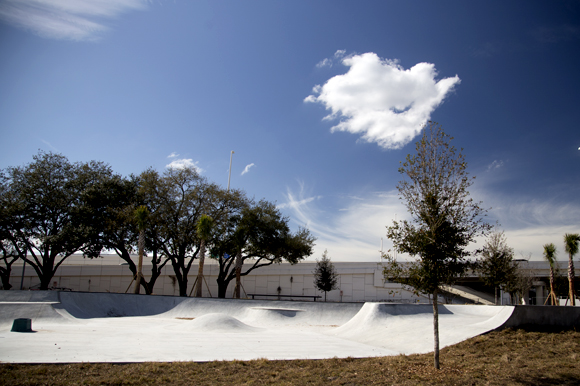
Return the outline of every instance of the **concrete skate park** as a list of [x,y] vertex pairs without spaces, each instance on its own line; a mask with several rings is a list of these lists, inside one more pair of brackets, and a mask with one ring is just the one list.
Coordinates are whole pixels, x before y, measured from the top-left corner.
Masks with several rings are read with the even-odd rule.
[[[360,303],[339,303],[195,298],[122,294],[45,291],[0,291],[0,362],[11,363],[123,362],[245,360],[264,358],[272,360],[317,359],[340,357],[370,357],[431,352],[433,348],[432,306],[428,304]],[[439,305],[441,348],[496,329],[526,325],[571,327],[580,326],[580,307],[456,305]],[[31,319],[32,332],[11,332],[15,319]]]

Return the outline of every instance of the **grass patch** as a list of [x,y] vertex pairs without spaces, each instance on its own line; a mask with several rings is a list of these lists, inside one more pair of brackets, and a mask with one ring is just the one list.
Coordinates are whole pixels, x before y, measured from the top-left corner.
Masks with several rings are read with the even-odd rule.
[[5,385],[258,385],[459,385],[580,385],[580,332],[573,331],[541,332],[521,329],[515,330],[508,329],[480,336],[441,350],[441,370],[434,370],[432,364],[432,354],[355,359],[273,361],[265,360],[196,363],[192,362],[121,364],[44,364],[38,365],[0,364],[0,384]]

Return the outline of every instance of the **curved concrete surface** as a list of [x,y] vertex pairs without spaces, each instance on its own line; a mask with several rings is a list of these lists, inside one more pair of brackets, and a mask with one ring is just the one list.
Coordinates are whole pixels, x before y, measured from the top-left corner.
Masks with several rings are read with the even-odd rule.
[[[0,361],[19,363],[178,361],[247,360],[260,358],[275,359],[317,359],[337,357],[366,357],[430,352],[433,346],[432,309],[430,305],[415,305],[372,303],[338,303],[186,298],[144,295],[38,291],[0,291]],[[517,320],[513,321],[514,307],[480,306],[453,306],[440,306],[440,328],[441,348],[497,328],[525,320],[525,311],[518,311]],[[33,333],[10,332],[12,321],[17,318],[31,318]]]

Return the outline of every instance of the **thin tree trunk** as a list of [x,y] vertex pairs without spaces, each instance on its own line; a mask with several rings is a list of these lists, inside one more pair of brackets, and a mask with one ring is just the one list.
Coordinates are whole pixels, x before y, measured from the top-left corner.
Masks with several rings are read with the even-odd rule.
[[550,269],[550,296],[552,305],[558,305],[557,301],[557,297],[554,290],[554,271],[552,267]]
[[205,243],[202,239],[199,253],[199,264],[197,280],[196,284],[195,297],[202,297],[203,272],[204,267],[205,251]]
[[242,263],[243,265],[242,259],[242,255],[239,251],[236,255],[235,269],[236,271],[236,282],[234,294],[234,298],[239,299],[241,296],[241,277]]
[[569,295],[571,302],[571,306],[575,306],[575,291],[574,284],[575,278],[574,267],[573,258],[572,254],[569,254],[569,267],[568,271],[569,287]]
[[140,291],[142,272],[143,258],[144,250],[145,236],[144,231],[139,232],[138,249],[138,264],[136,276],[136,281],[134,293],[139,295]]
[[438,311],[438,289],[436,288],[433,294],[433,315],[434,337],[434,366],[436,369],[440,369],[439,352],[439,334]]
[[4,290],[8,290],[13,287],[10,283],[10,279],[11,269],[10,265],[7,264],[7,268],[4,268],[0,269],[1,275],[0,273],[2,284],[2,286]]

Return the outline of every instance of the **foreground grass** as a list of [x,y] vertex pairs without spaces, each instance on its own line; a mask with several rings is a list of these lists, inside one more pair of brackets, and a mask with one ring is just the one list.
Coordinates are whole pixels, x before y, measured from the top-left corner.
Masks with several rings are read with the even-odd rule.
[[441,351],[441,370],[434,370],[432,364],[432,354],[359,359],[272,361],[265,360],[197,363],[188,362],[168,363],[108,364],[60,364],[22,365],[0,364],[0,384],[5,385],[214,385],[445,385],[580,385],[580,332],[573,331],[557,332],[538,332],[519,330],[506,330],[477,337]]

